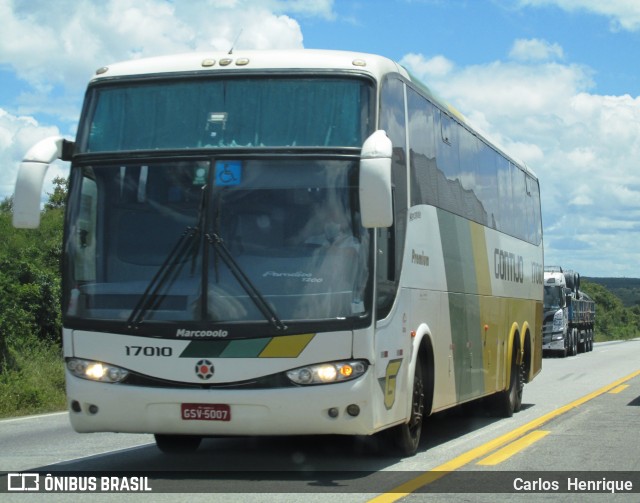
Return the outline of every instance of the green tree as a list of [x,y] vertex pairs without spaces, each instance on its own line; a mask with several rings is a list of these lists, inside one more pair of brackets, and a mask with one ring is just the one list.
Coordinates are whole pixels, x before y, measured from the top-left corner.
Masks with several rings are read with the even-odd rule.
[[582,281],[581,289],[591,297],[596,303],[596,321],[595,325],[596,337],[598,341],[635,338],[640,336],[640,306],[625,307],[622,300],[602,285],[593,282]]
[[53,209],[64,208],[66,204],[67,197],[68,191],[68,178],[58,177],[53,179],[54,189],[53,193],[48,193],[49,198],[45,206],[45,210],[49,210]]
[[64,373],[61,355],[61,308],[60,267],[64,204],[66,200],[66,179],[56,179],[54,192],[50,194],[42,215],[40,228],[34,230],[14,229],[11,223],[13,199],[7,197],[0,205],[0,416],[56,410],[64,407]]
[[13,196],[10,196],[5,198],[1,203],[0,201],[0,213],[12,213],[13,209]]

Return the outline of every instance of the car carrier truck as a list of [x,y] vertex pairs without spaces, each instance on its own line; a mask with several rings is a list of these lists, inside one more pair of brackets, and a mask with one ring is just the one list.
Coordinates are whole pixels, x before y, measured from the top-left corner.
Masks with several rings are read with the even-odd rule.
[[595,314],[595,302],[586,294],[580,290],[580,274],[570,270],[563,271],[560,266],[547,266],[544,271],[544,311],[543,334],[543,353],[558,353],[562,356],[575,355],[579,352],[587,352],[593,349]]

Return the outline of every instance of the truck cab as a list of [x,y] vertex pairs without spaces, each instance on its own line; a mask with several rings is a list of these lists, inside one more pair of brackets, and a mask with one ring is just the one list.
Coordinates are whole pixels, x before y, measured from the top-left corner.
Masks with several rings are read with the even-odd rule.
[[558,267],[546,268],[544,274],[544,307],[543,330],[543,351],[548,352],[559,352],[564,356],[572,350],[573,341],[567,335],[569,322],[567,295],[568,291],[565,277],[562,269]]

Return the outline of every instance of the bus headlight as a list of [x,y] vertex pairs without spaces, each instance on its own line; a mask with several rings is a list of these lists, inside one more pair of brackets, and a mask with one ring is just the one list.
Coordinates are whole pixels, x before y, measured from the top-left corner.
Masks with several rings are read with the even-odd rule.
[[122,368],[104,363],[100,362],[75,358],[71,358],[67,360],[67,368],[72,374],[78,377],[90,380],[111,383],[123,381],[128,376],[129,372]]
[[354,360],[356,361],[350,361],[334,362],[311,365],[287,371],[287,376],[294,384],[305,385],[323,384],[347,381],[357,378],[364,374],[367,368],[367,364],[362,361]]

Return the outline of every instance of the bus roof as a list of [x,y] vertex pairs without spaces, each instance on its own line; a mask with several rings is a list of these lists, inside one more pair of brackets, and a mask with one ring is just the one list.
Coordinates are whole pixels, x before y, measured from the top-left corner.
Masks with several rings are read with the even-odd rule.
[[204,53],[198,52],[130,60],[99,68],[93,77],[92,82],[115,77],[137,76],[191,72],[206,73],[236,71],[285,70],[354,70],[371,76],[379,82],[387,73],[398,73],[410,81],[432,100],[463,122],[468,123],[460,112],[435,94],[423,83],[399,64],[383,56],[365,53],[333,50],[297,49],[293,50],[254,50],[246,51],[238,50],[232,54],[221,52]]
[[230,54],[222,52],[198,52],[132,60],[118,63],[97,69],[93,81],[111,77],[146,75],[180,72],[212,72],[252,70],[356,70],[372,76],[377,79],[390,72],[397,72],[408,78],[411,78],[403,67],[389,59],[376,55],[356,52],[325,50],[298,49],[294,50],[257,50],[247,51],[237,50]]

